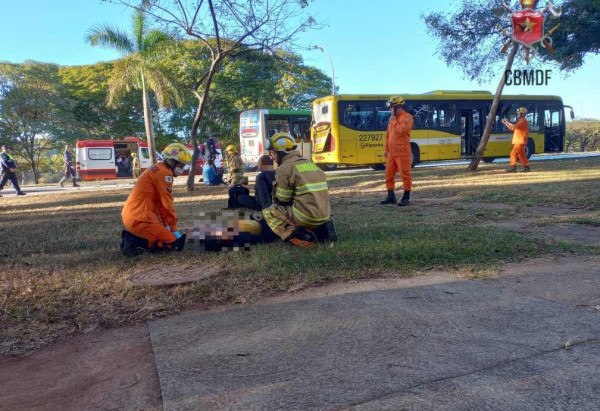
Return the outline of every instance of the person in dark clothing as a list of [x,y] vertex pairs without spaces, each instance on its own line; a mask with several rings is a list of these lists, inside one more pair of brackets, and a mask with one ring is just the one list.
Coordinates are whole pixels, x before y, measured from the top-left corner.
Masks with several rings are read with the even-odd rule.
[[17,195],[26,195],[20,188],[16,174],[16,170],[17,166],[16,162],[11,156],[12,147],[4,145],[6,146],[2,146],[2,153],[0,153],[0,164],[1,168],[0,181],[0,190],[1,192],[7,182],[10,181],[12,185],[15,190]]
[[204,143],[204,155],[207,162],[209,161],[213,163],[215,162],[217,152],[216,151],[216,142],[214,136],[210,135]]
[[257,175],[254,189],[255,191],[255,196],[245,195],[240,195],[237,199],[237,201],[241,207],[247,208],[259,211],[264,209],[272,205],[272,200],[273,184],[275,180],[275,173],[273,165],[273,159],[267,155],[263,155],[258,160],[258,164],[259,174]]
[[70,152],[70,147],[66,144],[63,159],[64,164],[63,169],[63,176],[60,181],[60,186],[64,188],[64,182],[71,177],[72,181],[73,187],[80,187],[76,182],[76,174],[74,166],[73,157],[71,150]]

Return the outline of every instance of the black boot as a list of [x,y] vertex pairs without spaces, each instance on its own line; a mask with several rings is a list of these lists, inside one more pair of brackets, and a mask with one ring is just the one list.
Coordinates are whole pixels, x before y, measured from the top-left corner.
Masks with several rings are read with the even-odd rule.
[[288,237],[284,241],[296,247],[303,248],[312,248],[316,247],[317,239],[315,235],[309,230],[303,227],[297,227],[295,231]]
[[387,190],[388,193],[386,198],[379,203],[384,205],[388,204],[395,204],[397,200],[395,195],[394,190]]
[[125,230],[122,230],[120,248],[123,254],[127,256],[133,256],[141,254],[148,251],[148,243],[145,239],[138,237],[131,233]]
[[73,183],[73,187],[80,187],[76,182],[75,178],[73,178],[72,183]]
[[511,167],[506,170],[507,173],[515,173],[517,172],[517,168],[515,164],[514,166],[509,166]]
[[529,166],[524,166],[523,170],[520,171],[524,172],[529,172],[531,171]]
[[332,217],[327,221],[327,222],[316,228],[313,231],[319,243],[326,245],[330,245],[336,241],[337,241],[337,235]]
[[398,206],[408,206],[410,202],[410,191],[404,191],[403,195],[401,199],[398,203]]

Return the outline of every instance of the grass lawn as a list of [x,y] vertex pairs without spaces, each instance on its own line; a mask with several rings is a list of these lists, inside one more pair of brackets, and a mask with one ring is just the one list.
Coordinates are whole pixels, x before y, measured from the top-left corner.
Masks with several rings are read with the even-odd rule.
[[[331,281],[374,277],[409,276],[433,270],[444,269],[477,277],[498,269],[505,262],[547,255],[600,253],[600,247],[567,241],[535,233],[538,225],[558,224],[597,230],[600,223],[600,159],[535,162],[531,174],[506,174],[500,165],[482,165],[480,172],[467,174],[462,166],[416,169],[412,205],[407,208],[378,205],[385,193],[382,172],[369,171],[330,175],[331,202],[340,241],[332,248],[321,248],[314,251],[298,250],[280,243],[254,247],[250,251],[210,254],[196,252],[193,246],[178,254],[123,257],[118,250],[121,229],[120,212],[130,188],[94,192],[76,191],[68,193],[0,198],[0,227],[2,271],[0,275],[0,355],[32,349],[72,333],[126,325],[173,313],[191,306],[209,306],[230,302],[246,303],[276,292],[295,290]],[[158,288],[131,285],[127,278],[137,269],[199,262],[214,268],[215,275],[191,285]],[[225,205],[227,189],[201,186],[191,194],[178,187],[174,190],[181,227],[190,227],[200,211],[220,210]]]

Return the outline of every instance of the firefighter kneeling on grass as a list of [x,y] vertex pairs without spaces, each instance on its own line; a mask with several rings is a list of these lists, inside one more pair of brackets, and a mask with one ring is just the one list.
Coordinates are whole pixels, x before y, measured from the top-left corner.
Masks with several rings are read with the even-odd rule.
[[317,243],[331,243],[337,239],[331,217],[328,186],[324,172],[312,162],[302,157],[298,151],[293,137],[287,133],[283,132],[274,135],[267,140],[265,149],[269,151],[278,166],[275,174],[274,195],[274,204],[263,210],[263,215],[271,230],[286,242],[298,247],[315,247]]
[[178,219],[174,206],[172,190],[173,178],[184,173],[184,166],[191,164],[191,156],[188,149],[180,143],[174,143],[166,147],[162,154],[165,160],[154,165],[145,170],[137,181],[124,206],[122,213],[122,220],[126,230],[122,231],[121,251],[128,256],[145,252],[174,251],[180,251],[184,249],[186,235],[179,232],[177,227]]

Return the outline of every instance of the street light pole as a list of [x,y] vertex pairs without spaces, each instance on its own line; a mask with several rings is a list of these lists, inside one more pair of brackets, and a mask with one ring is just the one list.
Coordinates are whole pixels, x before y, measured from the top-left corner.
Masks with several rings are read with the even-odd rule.
[[314,45],[312,49],[317,49],[322,51],[327,54],[328,57],[330,61],[332,74],[332,95],[335,95],[335,75],[333,61],[329,52],[323,47],[318,45]]

